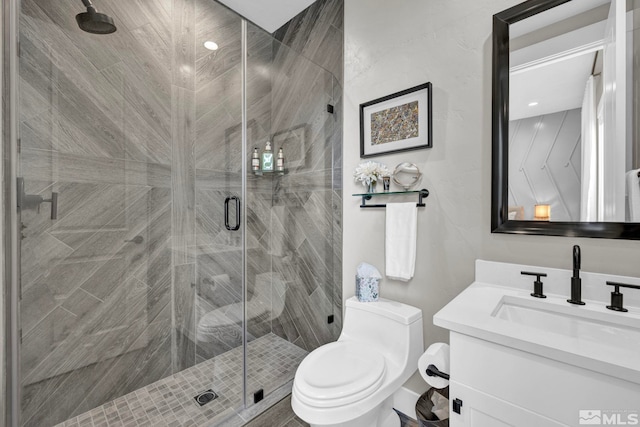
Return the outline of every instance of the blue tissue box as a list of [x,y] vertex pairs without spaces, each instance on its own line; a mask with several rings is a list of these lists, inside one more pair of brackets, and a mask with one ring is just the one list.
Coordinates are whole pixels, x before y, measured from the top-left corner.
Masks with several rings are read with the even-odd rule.
[[356,275],[356,296],[359,302],[373,302],[378,301],[379,295],[379,288],[380,278],[363,277]]

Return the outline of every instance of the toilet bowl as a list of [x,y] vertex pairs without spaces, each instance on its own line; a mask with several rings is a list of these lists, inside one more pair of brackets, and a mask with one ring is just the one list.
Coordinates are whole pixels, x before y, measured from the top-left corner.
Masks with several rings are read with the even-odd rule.
[[297,416],[312,426],[339,427],[377,427],[399,426],[399,419],[392,409],[392,396],[415,371],[418,359],[423,352],[422,313],[420,309],[401,303],[382,299],[376,302],[361,303],[353,296],[346,301],[345,314],[342,333],[337,341],[320,347],[309,354],[300,365],[295,376],[292,393],[292,407]]

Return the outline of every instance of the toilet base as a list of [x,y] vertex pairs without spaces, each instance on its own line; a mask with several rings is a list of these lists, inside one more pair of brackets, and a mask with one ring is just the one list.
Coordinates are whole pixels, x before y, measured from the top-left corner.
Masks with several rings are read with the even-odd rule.
[[347,422],[335,424],[310,424],[311,427],[400,427],[401,423],[400,419],[393,409],[393,396],[389,396],[382,404],[356,419],[347,421]]

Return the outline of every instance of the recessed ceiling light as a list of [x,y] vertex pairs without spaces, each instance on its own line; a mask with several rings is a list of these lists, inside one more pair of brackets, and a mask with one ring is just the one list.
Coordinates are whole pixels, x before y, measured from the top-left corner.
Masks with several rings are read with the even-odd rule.
[[218,44],[212,41],[207,41],[204,43],[204,47],[207,49],[214,51],[218,49],[219,48]]
[[537,106],[538,104],[539,103],[535,101],[528,104],[529,107]]

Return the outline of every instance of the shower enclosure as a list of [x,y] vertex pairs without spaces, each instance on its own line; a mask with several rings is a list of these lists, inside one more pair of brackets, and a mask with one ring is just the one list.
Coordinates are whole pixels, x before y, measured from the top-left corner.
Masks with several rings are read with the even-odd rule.
[[[5,304],[7,324],[7,426],[90,425],[101,422],[136,420],[139,424],[160,425],[176,420],[183,425],[214,425],[235,416],[246,421],[259,405],[287,394],[297,365],[308,351],[337,338],[341,325],[341,123],[341,88],[333,75],[213,0],[94,0],[97,9],[114,19],[118,31],[108,35],[89,34],[79,29],[74,16],[84,10],[81,1],[5,0],[5,79],[16,89],[6,92],[5,145]],[[268,140],[286,156],[284,173],[251,171],[251,156],[255,146],[261,152]],[[217,397],[200,407],[213,393],[197,402],[196,395],[211,389]],[[19,39],[19,49],[6,40]]]

